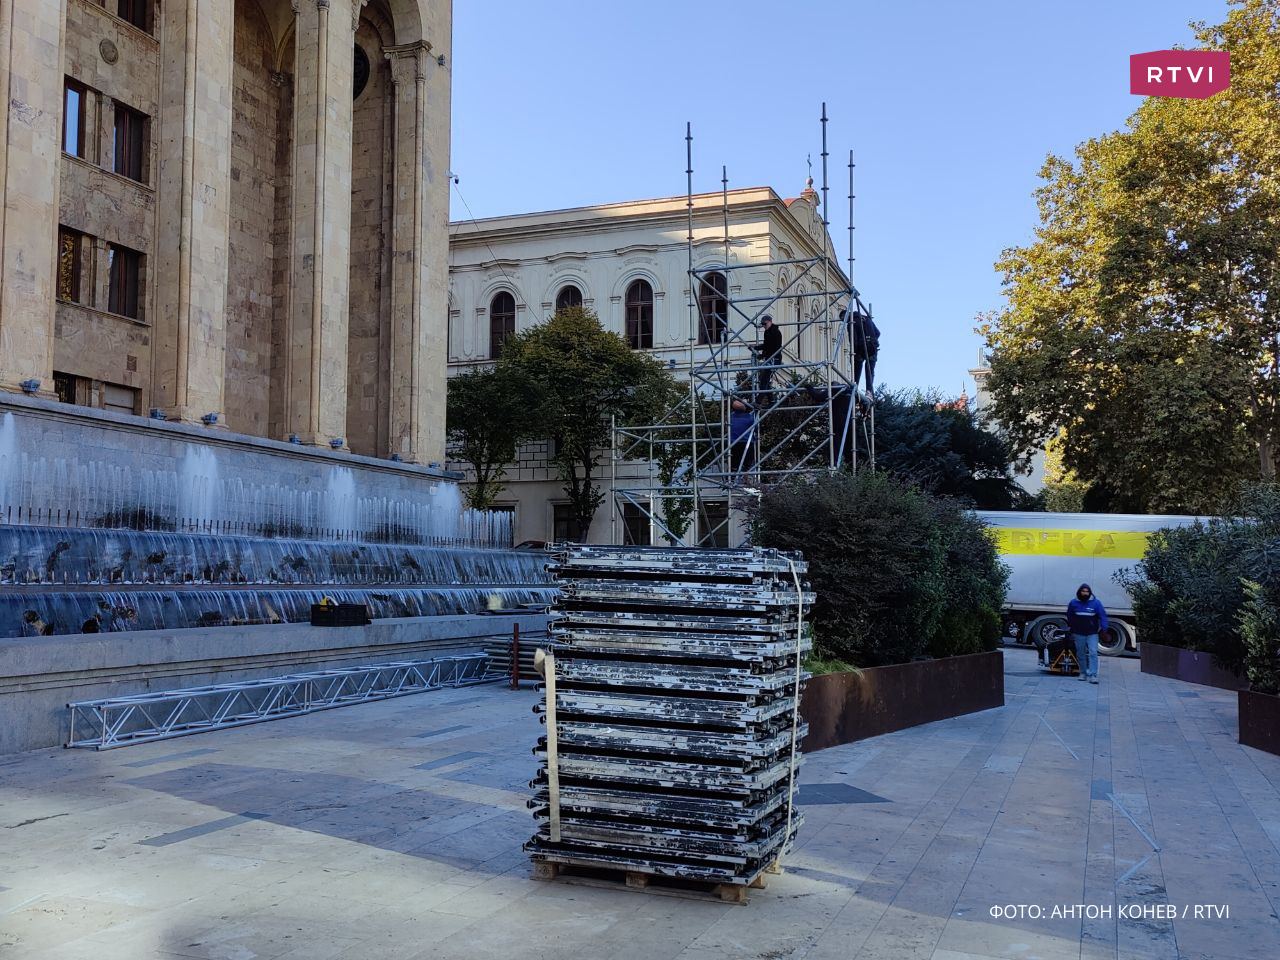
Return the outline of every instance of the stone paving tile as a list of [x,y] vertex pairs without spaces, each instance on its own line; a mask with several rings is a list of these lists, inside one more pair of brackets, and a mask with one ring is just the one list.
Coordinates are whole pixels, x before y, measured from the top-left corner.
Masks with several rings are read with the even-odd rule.
[[[0,958],[229,958],[482,958],[643,960],[916,958],[942,960],[1244,959],[1272,954],[1280,936],[1280,759],[1236,744],[1234,694],[1143,675],[1134,661],[1104,660],[1101,685],[1082,685],[1036,672],[1028,651],[1007,651],[1007,706],[811,755],[799,779],[806,789],[806,827],[784,873],[743,907],[530,879],[522,844],[535,829],[525,804],[539,724],[529,709],[538,694],[490,687],[443,691],[213,734],[178,749],[162,742],[111,752],[46,751],[0,760]],[[1109,905],[1111,917],[992,918],[993,904]],[[1116,907],[1226,904],[1229,918],[1117,918]]]

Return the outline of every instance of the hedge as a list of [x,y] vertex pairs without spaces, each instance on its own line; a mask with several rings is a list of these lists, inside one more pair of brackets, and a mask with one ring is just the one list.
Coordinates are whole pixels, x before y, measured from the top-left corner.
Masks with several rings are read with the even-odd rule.
[[1132,597],[1138,634],[1152,642],[1212,654],[1219,667],[1257,676],[1265,687],[1276,672],[1277,645],[1275,609],[1280,608],[1280,489],[1269,485],[1254,487],[1245,494],[1234,515],[1208,519],[1186,527],[1162,529],[1149,538],[1145,554],[1135,570],[1117,577]]
[[755,521],[755,540],[762,545],[801,551],[809,562],[809,579],[819,596],[813,616],[817,656],[868,667],[911,661],[926,656],[945,656],[996,649],[1008,574],[981,522],[958,505],[871,470],[855,474],[841,473],[779,486],[765,494]]

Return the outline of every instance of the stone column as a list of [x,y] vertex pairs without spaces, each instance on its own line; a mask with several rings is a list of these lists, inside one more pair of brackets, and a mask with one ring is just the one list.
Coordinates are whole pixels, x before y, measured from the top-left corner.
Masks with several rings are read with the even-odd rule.
[[395,91],[392,293],[391,413],[390,450],[410,462],[443,461],[448,327],[448,291],[447,287],[450,77],[445,65],[438,62],[449,36],[448,4],[436,4],[441,22],[429,24],[429,40],[387,49]]
[[161,60],[156,253],[148,260],[148,279],[155,287],[152,405],[164,409],[172,419],[195,423],[211,412],[223,417],[226,335],[226,298],[229,240],[234,4],[225,0],[166,0],[161,9]]
[[39,393],[53,397],[53,339],[57,272],[57,230],[60,192],[63,78],[62,47],[65,24],[65,3],[51,3],[46,0],[11,0],[0,6],[0,95],[0,263],[0,389],[19,390],[23,381],[40,380]]
[[290,377],[286,415],[287,428],[306,444],[325,445],[344,437],[346,423],[351,193],[353,30],[355,5],[352,0],[295,0],[296,20],[295,124],[289,331]]

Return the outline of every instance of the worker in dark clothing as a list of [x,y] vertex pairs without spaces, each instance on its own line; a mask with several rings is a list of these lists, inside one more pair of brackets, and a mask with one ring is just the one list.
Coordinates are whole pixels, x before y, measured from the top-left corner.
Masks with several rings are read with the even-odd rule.
[[870,314],[858,307],[851,311],[842,311],[842,317],[849,325],[854,354],[854,380],[855,386],[861,378],[864,365],[866,370],[866,390],[869,395],[874,395],[874,376],[876,363],[878,356],[880,333]]
[[771,316],[766,314],[761,321],[763,330],[762,341],[758,347],[761,367],[759,374],[759,390],[764,393],[771,392],[775,368],[781,364],[783,344],[781,330],[774,322]]
[[730,440],[731,470],[735,476],[748,472],[754,465],[754,445],[756,429],[756,416],[750,405],[740,397],[734,397],[731,402],[730,423]]
[[1085,583],[1078,588],[1076,595],[1067,606],[1068,629],[1076,645],[1077,659],[1080,666],[1080,680],[1088,680],[1093,683],[1098,683],[1098,644],[1100,631],[1110,628],[1103,604],[1093,594],[1089,585]]

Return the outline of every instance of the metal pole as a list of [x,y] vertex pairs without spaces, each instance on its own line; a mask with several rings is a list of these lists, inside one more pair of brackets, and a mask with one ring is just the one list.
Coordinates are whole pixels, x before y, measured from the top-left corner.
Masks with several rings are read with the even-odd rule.
[[515,690],[519,689],[520,679],[520,627],[518,622],[513,625],[513,633],[511,649],[512,664],[511,668],[510,689]]
[[857,409],[859,388],[853,376],[857,369],[857,347],[856,338],[853,334],[853,324],[861,321],[854,318],[856,284],[854,280],[854,232],[855,228],[854,153],[850,148],[848,167],[849,175],[848,264],[848,276],[850,293],[846,308],[846,321],[848,325],[848,345],[850,361],[848,376],[853,382],[850,411],[852,418],[852,435],[850,439],[850,460],[852,472],[856,473],[858,468],[857,447]]
[[696,518],[699,507],[697,420],[698,416],[698,398],[695,378],[693,372],[696,366],[697,321],[694,298],[693,233],[692,145],[691,121],[686,127],[687,233],[689,337],[689,388],[690,394],[691,456],[689,472],[694,514]]
[[[823,254],[824,292],[830,292],[830,263],[828,201],[828,160],[827,129],[828,120],[825,100],[822,105],[821,125],[822,137],[822,194]],[[831,359],[832,340],[830,334],[830,299],[829,294],[823,297],[823,318],[824,354],[826,361],[828,438],[828,469],[835,470],[836,458],[834,438],[834,415],[832,401],[832,384]]]
[[619,452],[619,438],[617,432],[616,415],[611,415],[611,437],[610,464],[611,468],[610,491],[611,510],[610,521],[610,539],[613,544],[619,544],[617,525],[618,517],[617,492],[617,464]]
[[[728,430],[731,407],[728,394],[721,390],[720,403],[720,428],[721,470],[727,462],[732,471],[732,457],[729,452],[730,448]],[[730,247],[729,228],[729,211],[727,193],[727,166],[722,165],[722,207],[724,238],[724,254],[726,297],[726,306],[729,298],[729,251]],[[729,362],[730,358],[726,355],[725,360]],[[728,321],[726,308],[726,323]]]

